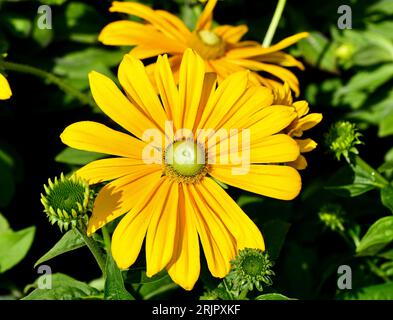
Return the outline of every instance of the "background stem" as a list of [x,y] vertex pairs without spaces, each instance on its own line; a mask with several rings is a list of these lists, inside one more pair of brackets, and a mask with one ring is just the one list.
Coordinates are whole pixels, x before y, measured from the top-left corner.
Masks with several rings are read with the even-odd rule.
[[61,90],[70,95],[76,98],[80,101],[85,105],[89,105],[95,108],[96,106],[93,100],[87,95],[81,92],[77,89],[71,86],[64,81],[58,77],[48,72],[32,66],[17,63],[13,62],[5,61],[1,64],[5,70],[13,71],[21,73],[30,74],[42,78],[46,80],[50,83],[57,85]]
[[264,39],[262,45],[264,47],[269,47],[271,43],[273,38],[279,22],[286,3],[286,0],[278,0],[278,2],[272,19]]

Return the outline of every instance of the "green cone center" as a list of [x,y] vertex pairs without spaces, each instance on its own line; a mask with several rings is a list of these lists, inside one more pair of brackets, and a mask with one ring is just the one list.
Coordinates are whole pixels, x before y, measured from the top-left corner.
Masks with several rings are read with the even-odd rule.
[[214,46],[220,43],[221,42],[221,38],[218,35],[211,31],[207,30],[202,30],[198,32],[198,34],[203,43],[209,46]]
[[242,263],[242,267],[245,273],[250,276],[254,277],[260,275],[263,271],[264,268],[263,261],[261,261],[261,257],[255,255],[252,255],[245,257]]
[[170,166],[178,174],[182,176],[194,176],[198,174],[202,171],[205,166],[205,153],[203,149],[197,144],[192,141],[177,141],[170,145],[167,149],[165,153],[165,164]]

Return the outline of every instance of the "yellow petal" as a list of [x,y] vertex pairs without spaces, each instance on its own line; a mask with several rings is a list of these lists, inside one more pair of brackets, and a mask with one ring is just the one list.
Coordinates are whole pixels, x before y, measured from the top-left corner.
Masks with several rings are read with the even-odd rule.
[[300,155],[299,156],[295,161],[289,162],[287,164],[292,167],[298,170],[302,170],[306,169],[307,165],[308,165],[306,160],[304,156]]
[[[153,120],[156,126],[164,132],[165,128],[165,122],[167,119],[165,112],[153,87],[146,73],[143,63],[129,54],[126,54],[119,66],[118,75],[119,81],[129,97],[146,115],[148,118]],[[154,126],[151,127],[146,129],[154,128]]]
[[198,279],[200,271],[200,254],[199,243],[195,220],[195,210],[187,190],[183,185],[180,185],[179,192],[178,226],[176,231],[175,244],[172,258],[167,268],[169,274],[173,281],[181,286],[186,290],[191,290]]
[[153,122],[126,98],[111,79],[97,72],[94,71],[89,73],[89,77],[92,94],[97,104],[103,112],[113,120],[124,128],[141,139],[146,129],[155,128],[156,126]]
[[142,246],[153,211],[163,200],[163,195],[160,190],[165,178],[162,178],[154,187],[145,189],[141,196],[129,213],[120,221],[115,230],[112,237],[112,248],[111,246],[112,255],[119,268],[124,269],[129,268],[134,263],[138,256]]
[[141,45],[136,46],[131,50],[129,54],[135,58],[141,60],[157,56],[164,53],[171,52],[167,49],[162,47],[151,47],[151,43],[150,41],[150,45],[141,44]]
[[205,64],[201,57],[196,54],[193,50],[187,49],[184,54],[180,68],[179,89],[179,110],[173,110],[174,114],[174,119],[181,119],[182,126],[179,128],[183,128],[192,130],[197,113],[204,82],[205,68]]
[[256,60],[267,63],[280,65],[286,67],[296,67],[300,69],[300,70],[304,70],[304,65],[299,61],[289,54],[287,54],[283,52],[273,52],[268,54],[267,54],[257,57],[255,57]]
[[313,150],[317,147],[317,143],[311,139],[307,138],[309,139],[296,139],[297,144],[299,145],[300,151],[301,153],[305,153],[309,152]]
[[4,100],[9,99],[12,95],[12,93],[8,82],[6,78],[0,73],[0,100]]
[[215,73],[211,72],[206,72],[208,73],[205,73],[202,91],[199,104],[197,114],[194,123],[193,131],[195,131],[197,128],[199,124],[206,106],[206,105],[213,95],[215,91],[217,83],[217,76]]
[[216,5],[217,1],[218,0],[209,0],[199,18],[196,24],[196,30],[206,29],[210,29],[213,17],[213,11]]
[[177,182],[170,182],[167,179],[160,188],[160,191],[162,195],[162,200],[156,204],[151,218],[146,237],[146,266],[147,264],[146,275],[151,277],[162,270],[169,262],[171,260],[175,245],[175,234],[177,229],[179,210],[178,212],[179,198],[179,186]]
[[145,143],[129,135],[109,128],[104,125],[95,122],[87,121],[81,121],[73,124],[67,127],[60,136],[63,143],[73,148],[87,151],[96,152],[126,157],[137,159],[141,159],[142,154],[141,151],[146,145]]
[[289,131],[289,135],[298,137],[302,136],[303,132],[308,130],[312,128],[318,124],[322,119],[322,114],[318,113],[312,113],[303,117],[296,121],[294,127],[291,126],[291,130]]
[[237,250],[240,250],[244,248],[257,248],[263,250],[265,249],[263,238],[258,228],[236,203],[217,183],[208,178],[209,179],[204,179],[198,187],[202,195],[211,208],[236,239],[237,245]]
[[237,43],[243,36],[243,35],[247,33],[248,29],[247,25],[232,26],[230,25],[223,25],[216,27],[214,30],[215,33],[221,37],[226,42],[233,43]]
[[[139,3],[133,2],[120,2],[114,1],[110,10],[112,12],[120,12],[125,13],[139,17],[149,22],[150,23],[165,35],[165,36],[174,40],[181,41],[184,39],[185,35],[183,34],[184,28],[179,29],[180,22],[178,18],[174,16],[171,18],[167,18],[170,13],[164,14],[160,11],[154,10],[147,6]],[[176,21],[176,24],[173,24],[173,21]]]
[[213,276],[221,278],[225,277],[228,273],[230,269],[230,262],[236,255],[236,240],[222,221],[212,209],[202,195],[198,184],[187,185],[191,200],[195,209],[196,219],[195,219],[197,228],[209,269]]
[[283,200],[291,200],[297,196],[301,189],[301,179],[299,173],[291,167],[276,165],[252,165],[251,164],[247,174],[233,174],[232,167],[221,165],[214,165],[210,174],[217,179],[223,182],[236,187],[262,195]]
[[146,191],[152,189],[161,176],[161,169],[154,166],[146,166],[144,167],[133,168],[135,170],[130,170],[130,174],[117,179],[109,183],[102,188],[95,199],[92,215],[89,220],[87,231],[89,235],[95,232],[106,224],[129,211],[138,203],[140,199],[145,197]]
[[309,111],[309,109],[308,102],[303,100],[302,101],[298,101],[293,103],[293,107],[295,107],[297,114],[298,112],[298,117],[300,118],[307,114]]

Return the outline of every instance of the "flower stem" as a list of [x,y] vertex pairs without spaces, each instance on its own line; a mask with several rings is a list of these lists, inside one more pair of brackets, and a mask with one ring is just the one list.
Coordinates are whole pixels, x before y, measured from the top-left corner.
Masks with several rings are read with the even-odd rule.
[[87,236],[86,231],[81,227],[79,226],[75,228],[75,229],[82,238],[92,253],[100,268],[105,278],[106,274],[106,260],[103,253],[101,249],[93,239]]
[[31,74],[44,79],[51,83],[56,85],[67,94],[68,94],[76,98],[80,101],[85,105],[89,105],[96,108],[94,101],[87,95],[81,92],[77,89],[73,87],[68,84],[63,80],[56,76],[48,72],[38,68],[31,66],[8,61],[4,61],[1,65],[6,70],[8,70],[26,74]]
[[264,47],[269,47],[273,38],[284,9],[286,2],[286,0],[278,0],[278,2],[272,19],[264,39],[262,45]]

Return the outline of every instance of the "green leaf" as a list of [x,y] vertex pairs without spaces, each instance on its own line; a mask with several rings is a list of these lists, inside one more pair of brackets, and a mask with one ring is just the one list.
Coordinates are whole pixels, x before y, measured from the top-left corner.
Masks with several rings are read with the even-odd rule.
[[35,263],[34,267],[38,266],[38,265],[62,254],[67,252],[72,251],[85,246],[85,242],[75,230],[71,229],[66,233],[63,236],[52,248]]
[[4,216],[0,213],[0,234],[11,230],[8,222]]
[[389,216],[380,219],[375,222],[368,230],[357,246],[356,250],[357,256],[365,256],[374,255],[381,250],[393,240],[393,216]]
[[16,232],[9,230],[3,231],[0,235],[0,274],[10,269],[21,261],[26,255],[30,248],[34,238],[35,231],[35,227],[33,226]]
[[384,206],[390,209],[392,212],[393,214],[393,186],[391,185],[389,185],[381,190],[381,200]]
[[44,48],[48,46],[51,42],[53,40],[54,34],[53,29],[42,29],[38,27],[37,18],[34,24],[33,32],[32,33],[32,37],[34,41],[38,43],[40,47]]
[[61,5],[67,1],[68,0],[41,0],[39,1],[43,4],[50,5]]
[[28,295],[21,300],[78,300],[92,296],[96,296],[100,294],[98,290],[80,281],[73,279],[73,278],[61,273],[58,273],[51,275],[52,287],[51,289],[38,289],[38,280],[36,282],[35,286],[37,288]]
[[31,31],[32,27],[32,21],[31,21],[26,17],[22,15],[8,12],[7,14],[3,14],[1,17],[1,21],[4,26],[9,29],[10,32],[15,36],[21,38],[27,38],[29,35]]
[[124,282],[121,270],[117,266],[112,258],[111,254],[108,254],[106,264],[106,276],[104,292],[104,298],[107,300],[135,300],[135,298],[125,289]]
[[375,285],[361,288],[355,291],[351,291],[343,295],[344,300],[355,300],[353,299],[360,300],[393,300],[393,282],[389,282],[383,284]]
[[297,299],[290,298],[278,293],[270,293],[266,294],[263,294],[256,297],[255,300],[295,300]]
[[264,237],[266,244],[266,248],[272,260],[276,260],[279,256],[280,252],[285,240],[286,235],[289,229],[290,225],[289,223],[279,220],[271,220],[261,226],[261,231]]
[[393,110],[392,112],[385,116],[380,123],[379,127],[378,136],[381,137],[385,137],[393,134]]
[[99,159],[106,157],[106,155],[104,154],[93,152],[89,152],[75,149],[67,147],[56,156],[55,161],[72,165],[84,165],[93,161]]

